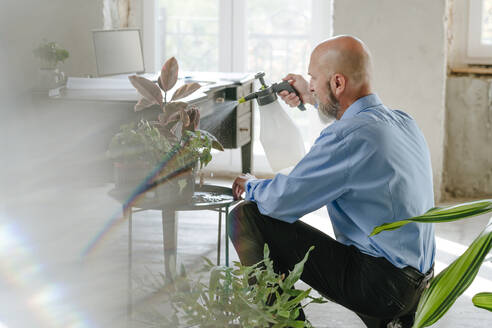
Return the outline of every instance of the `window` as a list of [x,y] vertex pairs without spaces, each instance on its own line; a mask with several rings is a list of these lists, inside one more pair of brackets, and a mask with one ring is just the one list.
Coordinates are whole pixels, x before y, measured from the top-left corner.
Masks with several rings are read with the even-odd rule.
[[[279,81],[287,72],[306,73],[311,47],[318,42],[330,36],[330,20],[331,2],[324,0],[271,0],[267,1],[255,0],[238,1],[234,0],[158,0],[144,2],[144,48],[149,49],[156,58],[164,59],[175,56],[179,59],[180,70],[189,71],[255,72],[265,70],[269,82]],[[293,109],[289,111],[302,131],[305,141],[308,145],[313,142],[322,127],[318,122],[317,114],[313,111],[302,113]],[[255,172],[266,172],[270,171],[256,133],[255,138],[254,160]],[[227,151],[228,161],[223,167],[239,166],[239,151]],[[256,112],[255,131],[259,131],[259,116]],[[148,23],[146,17],[153,17],[154,24]],[[160,67],[156,60],[155,69]]]
[[218,62],[219,40],[218,36],[219,28],[219,1],[215,0],[182,0],[178,1],[172,0],[159,0],[158,14],[159,48],[161,58],[167,58],[174,56],[179,59],[180,68],[187,71],[217,71],[219,67]]
[[469,5],[469,18],[468,41],[468,49],[467,53],[469,62],[479,64],[492,64],[492,0],[470,0]]

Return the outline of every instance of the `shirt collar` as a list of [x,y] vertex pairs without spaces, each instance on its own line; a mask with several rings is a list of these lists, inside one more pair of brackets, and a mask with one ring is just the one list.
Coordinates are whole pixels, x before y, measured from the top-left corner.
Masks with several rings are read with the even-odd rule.
[[379,97],[375,94],[369,94],[369,95],[362,97],[358,99],[353,103],[349,106],[340,119],[341,120],[348,119],[356,115],[360,112],[367,108],[378,106],[383,104],[382,103]]

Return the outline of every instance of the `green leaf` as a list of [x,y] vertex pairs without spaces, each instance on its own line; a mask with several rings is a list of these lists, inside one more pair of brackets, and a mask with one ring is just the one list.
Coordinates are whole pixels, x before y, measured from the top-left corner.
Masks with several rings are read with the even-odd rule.
[[310,294],[311,290],[311,288],[301,292],[298,296],[288,301],[285,305],[288,308],[292,308],[296,306],[297,305]]
[[422,215],[399,221],[388,223],[375,227],[370,236],[371,237],[383,231],[388,231],[397,229],[409,223],[414,222],[429,223],[448,222],[471,217],[483,214],[492,211],[492,200],[486,199],[457,205],[431,209]]
[[277,310],[277,315],[285,318],[289,318],[290,312],[285,310],[279,310],[278,312]]
[[322,297],[315,298],[311,297],[310,296],[311,300],[310,303],[321,304],[327,303],[329,301],[327,301]]
[[216,149],[220,151],[224,151],[224,148],[222,144],[218,141],[216,137],[207,131],[203,130],[196,130],[199,131],[203,135],[211,140],[212,140],[212,148]]
[[303,328],[305,327],[305,323],[304,321],[296,320],[297,321],[293,321],[289,323],[289,327],[296,328]]
[[187,184],[187,180],[185,179],[179,179],[178,182],[179,189],[179,193],[181,194],[183,189],[185,188]]
[[301,275],[304,268],[304,265],[308,259],[309,254],[314,248],[314,246],[311,246],[304,256],[303,260],[302,260],[294,266],[294,268],[289,274],[281,285],[282,290],[283,289],[292,288],[295,282],[299,280]]
[[473,304],[477,307],[492,311],[492,293],[490,292],[483,292],[475,295],[472,299]]
[[202,256],[202,258],[206,263],[207,264],[212,267],[214,266],[214,264],[211,260],[206,257]]
[[269,259],[269,248],[266,242],[264,245],[264,257],[265,261],[267,259]]
[[210,299],[212,299],[219,284],[219,280],[221,276],[221,273],[219,268],[217,267],[213,267],[210,273],[209,284],[208,289],[209,295],[208,295]]
[[413,328],[417,328],[429,326],[433,324],[437,321],[445,314],[460,295],[467,289],[474,279],[483,261],[492,247],[492,218],[484,230],[473,242],[463,254],[450,265],[431,280],[429,288],[424,291],[419,303],[416,314]]

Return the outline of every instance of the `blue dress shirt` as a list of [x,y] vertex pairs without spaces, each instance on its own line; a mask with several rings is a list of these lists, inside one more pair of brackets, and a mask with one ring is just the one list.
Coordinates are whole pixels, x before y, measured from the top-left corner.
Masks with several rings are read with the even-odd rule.
[[399,268],[409,265],[423,272],[429,270],[434,261],[435,245],[433,224],[411,223],[397,230],[384,232],[372,237],[368,237],[375,226],[419,215],[434,207],[431,163],[427,144],[415,121],[406,113],[385,107],[377,95],[371,94],[357,100],[345,112],[341,118],[324,129],[310,150],[288,175],[278,174],[272,179],[251,179],[245,183],[246,199],[256,202],[261,213],[286,222],[292,223],[304,215],[326,205],[337,240],[346,245],[355,245],[361,252],[377,257],[384,257]]

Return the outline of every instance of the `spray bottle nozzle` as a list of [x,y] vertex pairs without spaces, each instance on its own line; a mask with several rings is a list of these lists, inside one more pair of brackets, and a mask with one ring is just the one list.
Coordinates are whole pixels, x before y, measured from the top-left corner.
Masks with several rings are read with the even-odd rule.
[[239,104],[253,99],[258,98],[258,92],[254,92],[246,96],[239,99],[238,102]]
[[[277,93],[285,90],[289,92],[289,93],[294,92],[299,97],[299,93],[292,86],[288,81],[283,81],[278,83],[274,83],[268,87],[264,80],[265,72],[258,72],[254,77],[260,80],[261,85],[261,89],[246,96],[238,100],[238,103],[243,103],[250,100],[257,98],[260,106],[265,105],[277,100]],[[306,109],[304,105],[301,100],[301,102],[298,108],[303,111]]]

